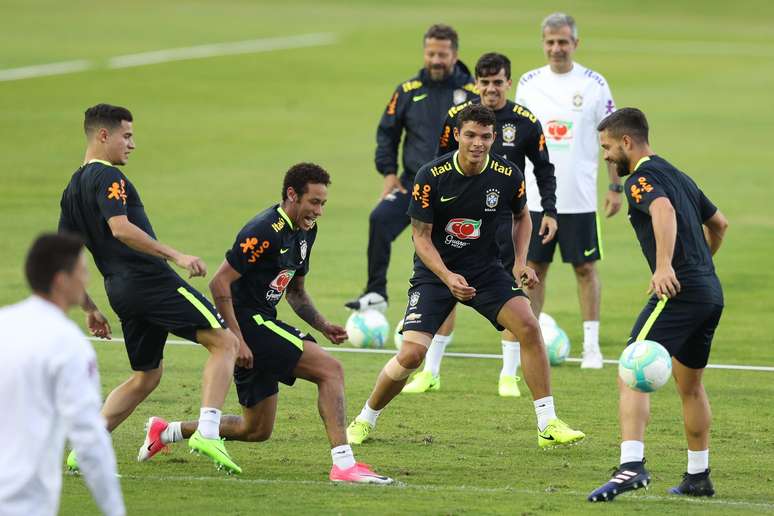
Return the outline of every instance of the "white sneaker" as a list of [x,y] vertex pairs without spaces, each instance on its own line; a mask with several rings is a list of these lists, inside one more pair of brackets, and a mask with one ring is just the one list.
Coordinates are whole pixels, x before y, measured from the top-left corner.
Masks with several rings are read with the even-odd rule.
[[375,292],[368,292],[356,299],[345,303],[345,307],[358,311],[363,311],[369,309],[375,309],[383,313],[386,312],[387,306],[387,300],[381,295]]
[[581,364],[581,369],[599,369],[603,368],[603,357],[600,351],[584,351]]

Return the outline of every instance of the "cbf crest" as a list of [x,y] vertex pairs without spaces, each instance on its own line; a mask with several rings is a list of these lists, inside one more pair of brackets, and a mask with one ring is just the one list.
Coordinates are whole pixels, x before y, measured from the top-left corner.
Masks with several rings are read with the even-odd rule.
[[486,206],[485,211],[494,211],[497,206],[499,202],[500,192],[496,189],[490,189],[486,191],[485,202]]
[[503,146],[514,146],[514,142],[516,137],[516,127],[512,124],[509,123],[504,125],[501,129],[502,133]]
[[305,260],[305,259],[307,255],[307,244],[306,240],[302,240],[300,243],[300,253],[301,261]]
[[420,296],[420,292],[415,291],[410,295],[409,302],[410,307],[416,307],[419,301]]

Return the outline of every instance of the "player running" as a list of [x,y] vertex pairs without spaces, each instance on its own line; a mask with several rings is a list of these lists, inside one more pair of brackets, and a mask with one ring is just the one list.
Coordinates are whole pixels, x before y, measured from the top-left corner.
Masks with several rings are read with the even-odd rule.
[[[238,343],[210,302],[174,272],[167,262],[171,261],[194,277],[206,275],[206,265],[200,258],[185,254],[157,240],[136,188],[117,167],[125,164],[134,148],[132,114],[126,108],[99,103],[85,111],[84,127],[88,143],[83,165],[75,171],[61,198],[60,232],[73,232],[83,239],[103,277],[109,302],[120,319],[132,375],[108,395],[101,411],[111,433],[158,385],[162,375],[163,352],[168,332],[201,344],[211,353],[205,365],[202,386],[202,404],[195,437],[188,442],[191,448],[210,457],[221,467],[233,472],[241,472],[240,467],[231,460],[218,433],[221,411],[230,384]],[[87,325],[95,336],[109,339],[112,334],[109,323],[87,294],[83,306],[87,316]],[[78,470],[76,455],[72,451],[67,459],[68,468]]]
[[[453,134],[457,116],[463,108],[472,103],[480,103],[493,110],[496,116],[495,135],[492,152],[513,162],[523,171],[527,156],[533,165],[542,201],[543,213],[539,233],[545,242],[551,241],[557,229],[554,167],[550,162],[541,124],[533,114],[521,105],[507,100],[508,92],[512,84],[510,60],[502,54],[488,53],[481,56],[475,67],[476,87],[481,97],[451,108],[440,136],[438,156],[457,150],[459,146]],[[410,383],[404,387],[403,392],[416,393],[440,390],[440,364],[454,326],[455,310],[451,313],[450,318],[433,338],[428,350],[423,371],[415,375]],[[516,397],[521,395],[518,384],[517,370],[520,364],[520,345],[513,334],[504,329],[502,337],[503,364],[498,383],[499,396]],[[508,210],[501,210],[496,233],[498,255],[506,271],[511,274],[515,259],[511,233],[512,217]]]
[[[224,415],[219,431],[226,439],[255,442],[268,440],[273,430],[278,400],[278,381],[292,386],[298,377],[318,385],[318,406],[331,446],[333,464],[329,477],[334,482],[389,484],[393,479],[375,473],[366,465],[355,461],[351,447],[347,444],[343,370],[339,362],[322,349],[312,336],[277,319],[276,307],[285,292],[287,300],[297,315],[335,344],[343,342],[347,337],[345,329],[329,322],[318,312],[305,288],[311,250],[317,235],[316,220],[322,216],[330,180],[328,173],[316,164],[300,163],[290,168],[283,179],[282,202],[261,212],[243,227],[210,284],[211,290],[217,307],[240,342],[234,375],[239,401],[243,408],[242,416]],[[192,436],[196,429],[196,421],[166,423],[162,418],[152,417],[148,422],[146,439],[139,451],[138,460],[148,460],[167,445]]]
[[[374,388],[361,413],[346,429],[349,443],[360,444],[369,436],[381,411],[402,389],[409,375],[422,364],[432,337],[459,301],[475,309],[501,331],[506,328],[517,336],[523,344],[522,351],[525,378],[533,396],[538,423],[538,445],[542,448],[574,443],[586,437],[583,433],[572,429],[556,417],[550,383],[550,371],[538,323],[521,285],[533,285],[537,280],[536,273],[526,265],[526,255],[531,229],[531,221],[527,208],[523,173],[515,164],[489,152],[495,137],[496,118],[492,110],[480,104],[471,104],[459,113],[454,134],[459,143],[459,150],[430,162],[421,168],[414,183],[408,213],[412,219],[413,241],[416,251],[403,330],[403,343],[399,353],[388,362],[379,375]],[[516,284],[498,259],[495,236],[502,211],[511,211],[513,220],[512,236],[516,257],[513,273],[521,281]]]
[[[715,491],[710,477],[708,444],[711,419],[711,409],[702,381],[714,334],[723,310],[723,292],[711,258],[719,248],[728,225],[726,218],[704,194],[691,178],[651,151],[648,139],[649,128],[645,115],[636,108],[624,108],[605,118],[598,127],[605,160],[616,165],[621,177],[629,176],[625,183],[631,223],[653,275],[648,290],[652,295],[634,325],[628,341],[655,340],[667,349],[672,357],[673,374],[682,403],[685,432],[688,445],[688,465],[681,483],[668,491],[675,495],[713,496]],[[644,436],[650,413],[649,395],[629,389],[619,378],[619,412],[622,437],[620,465],[610,480],[589,495],[588,500],[593,502],[613,500],[618,494],[646,486],[652,480],[644,465]]]

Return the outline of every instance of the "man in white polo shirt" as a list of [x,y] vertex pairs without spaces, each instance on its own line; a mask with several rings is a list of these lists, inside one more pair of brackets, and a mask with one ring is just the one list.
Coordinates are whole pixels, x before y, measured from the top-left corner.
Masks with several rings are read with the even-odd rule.
[[75,236],[50,234],[41,236],[33,244],[26,259],[25,270],[33,295],[20,303],[0,309],[0,410],[5,417],[0,418],[0,513],[4,515],[32,516],[57,514],[61,489],[63,448],[66,437],[77,452],[84,478],[100,510],[107,515],[123,516],[126,512],[116,470],[116,460],[104,419],[100,415],[101,399],[95,352],[77,326],[64,313],[73,306],[83,303],[88,272],[82,242]]
[[[523,74],[518,83],[515,101],[529,108],[541,121],[552,162],[555,166],[558,227],[557,237],[544,244],[538,232],[542,213],[537,185],[530,162],[526,166],[527,199],[533,222],[533,232],[528,255],[529,266],[536,271],[540,280],[529,292],[534,312],[539,315],[544,303],[547,273],[558,242],[563,262],[572,264],[577,280],[584,334],[582,368],[602,368],[603,360],[599,345],[600,283],[595,263],[603,257],[597,213],[597,172],[599,157],[597,124],[616,109],[607,81],[602,75],[572,60],[579,43],[577,27],[573,18],[563,13],[553,13],[542,22],[543,47],[548,61],[547,65]],[[622,186],[613,166],[607,165],[610,182],[604,205],[605,215],[609,217],[620,211]]]

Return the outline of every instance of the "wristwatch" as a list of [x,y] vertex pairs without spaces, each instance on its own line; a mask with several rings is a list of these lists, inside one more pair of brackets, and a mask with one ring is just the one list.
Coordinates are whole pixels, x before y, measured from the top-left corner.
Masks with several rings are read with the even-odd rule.
[[623,191],[623,186],[622,184],[618,184],[610,183],[608,187],[609,190],[613,192],[620,193],[624,192]]

